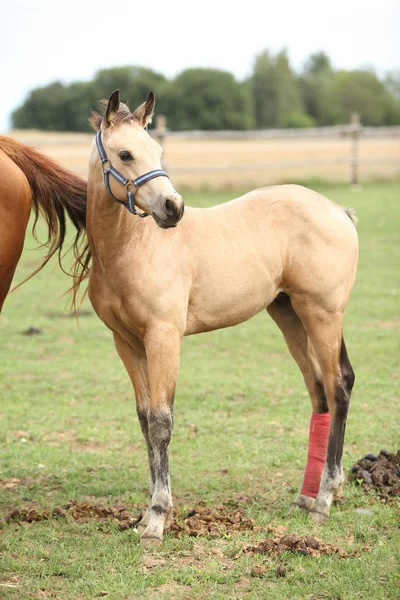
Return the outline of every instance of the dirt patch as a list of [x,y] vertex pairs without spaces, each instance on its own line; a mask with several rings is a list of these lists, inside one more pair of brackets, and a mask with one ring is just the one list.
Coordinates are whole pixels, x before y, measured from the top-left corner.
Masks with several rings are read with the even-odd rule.
[[78,317],[78,318],[83,317],[90,317],[94,315],[94,312],[90,310],[84,309],[80,309],[75,312],[66,313],[64,312],[51,312],[51,311],[44,313],[46,317],[50,318],[51,319],[57,319],[61,318],[66,319],[70,319]]
[[0,488],[7,490],[15,490],[21,487],[31,488],[37,485],[44,486],[48,484],[51,479],[55,481],[50,482],[53,484],[57,484],[57,478],[58,477],[54,476],[50,478],[45,475],[42,475],[37,478],[34,478],[29,476],[24,478],[7,478],[0,480]]
[[52,518],[66,518],[66,513],[57,507],[51,511],[46,509],[40,512],[34,508],[24,509],[20,509],[16,508],[12,510],[6,515],[5,519],[7,523],[16,522],[25,522],[29,523],[43,521],[48,520]]
[[57,518],[64,518],[71,517],[75,522],[83,523],[95,521],[108,522],[115,521],[121,530],[136,526],[142,515],[136,516],[132,515],[125,504],[120,504],[110,507],[95,503],[72,501],[63,507],[56,507],[51,510],[46,509],[42,511],[32,508],[19,509],[15,508],[8,513],[5,518],[6,522],[25,522],[29,523],[47,520]]
[[253,519],[246,517],[244,508],[238,506],[234,507],[221,504],[211,508],[205,506],[205,503],[200,503],[197,507],[186,513],[179,511],[175,514],[174,520],[169,530],[175,537],[179,538],[185,535],[192,537],[206,536],[212,538],[218,538],[226,536],[236,532],[251,531],[260,531]]
[[57,446],[66,444],[67,442],[71,442],[75,441],[78,436],[78,431],[73,429],[71,430],[66,429],[62,431],[52,431],[46,434],[43,439],[48,445]]
[[0,593],[2,589],[6,592],[6,589],[15,589],[19,588],[24,585],[24,581],[22,577],[16,576],[12,576],[11,578],[5,579],[0,578]]
[[[311,535],[301,536],[295,533],[287,533],[287,526],[281,526],[264,528],[257,526],[254,520],[246,516],[244,508],[237,505],[232,506],[221,504],[209,509],[203,502],[189,512],[178,509],[173,522],[167,531],[178,539],[184,536],[221,540],[216,544],[224,544],[226,539],[240,532],[266,532],[273,535],[255,544],[244,544],[241,550],[233,559],[237,559],[243,553],[251,556],[259,554],[263,555],[278,556],[288,552],[305,556],[318,557],[322,555],[334,555],[340,558],[356,557],[360,555],[360,550],[346,551],[336,544],[331,544]],[[13,509],[5,517],[6,523],[31,523],[55,519],[71,519],[78,523],[115,523],[121,531],[136,527],[142,518],[144,506],[137,505],[136,508],[129,508],[123,503],[110,506],[83,501],[72,501],[64,506],[40,511],[35,508]],[[182,559],[203,569],[209,556],[199,542],[195,543],[192,554]],[[223,563],[226,569],[232,568],[233,563],[225,555],[222,548],[218,546],[211,550],[214,557]],[[165,559],[151,556],[142,564],[146,571],[160,566]],[[285,568],[276,571],[276,577],[285,577]],[[265,574],[262,567],[259,573],[256,568],[252,575],[261,577]],[[369,551],[368,546],[361,551]]]
[[[236,504],[234,507],[221,504],[211,508],[207,507],[204,503],[200,503],[197,507],[189,511],[178,509],[174,516],[174,521],[167,531],[177,538],[187,535],[191,537],[197,537],[218,538],[230,536],[236,532],[251,531],[260,531],[254,520],[245,516],[245,509]],[[25,522],[29,523],[56,518],[71,518],[75,521],[80,523],[97,521],[106,522],[115,522],[121,530],[136,527],[142,517],[142,511],[144,507],[138,505],[136,508],[130,509],[123,503],[112,506],[107,506],[86,501],[72,501],[63,507],[56,507],[51,510],[39,511],[35,508],[13,509],[5,517],[6,522]]]
[[395,455],[387,450],[382,450],[378,456],[371,453],[365,456],[352,467],[351,472],[350,479],[360,483],[365,490],[374,490],[382,500],[387,501],[394,497],[400,496],[400,449]]
[[[48,445],[57,446],[61,446],[65,445],[69,449],[75,451],[84,452],[90,454],[98,454],[110,450],[119,449],[123,446],[127,451],[136,452],[139,447],[139,443],[135,444],[131,443],[127,444],[122,441],[104,441],[96,439],[87,439],[82,437],[77,429],[65,429],[61,431],[52,431],[45,435],[43,439]],[[69,373],[59,374],[61,378],[69,376]]]
[[25,330],[21,333],[24,335],[32,336],[30,335],[37,335],[43,333],[43,330],[35,327],[31,327],[26,330]]
[[396,330],[400,329],[400,320],[379,320],[381,321],[376,321],[374,322],[374,326],[385,329],[396,329]]
[[[249,555],[262,554],[266,554],[276,556],[280,556],[285,553],[289,552],[294,554],[298,554],[315,558],[324,555],[335,555],[341,558],[356,557],[360,555],[360,551],[356,550],[349,552],[345,551],[335,544],[329,544],[318,538],[310,535],[306,536],[301,536],[295,533],[284,533],[285,526],[278,527],[269,527],[268,531],[273,534],[273,537],[268,538],[256,544],[244,544],[242,548],[242,552]],[[277,573],[277,576],[285,576],[285,573]]]
[[2,480],[1,479],[0,484],[1,488],[8,490],[14,490],[23,485],[22,480],[18,478],[6,478]]
[[[175,582],[167,582],[143,592],[139,597],[143,600],[155,600],[153,599],[162,600],[172,599],[187,600],[192,600],[193,596],[193,590],[191,586],[182,584]],[[138,596],[136,594],[127,596],[127,600],[137,600]]]
[[110,507],[98,504],[93,504],[89,502],[81,502],[73,501],[67,504],[68,515],[78,522],[103,521],[107,522],[114,521],[118,524],[121,531],[130,528],[134,528],[139,522],[142,517],[142,513],[139,510],[139,515],[137,512],[133,515],[125,504],[121,503]]

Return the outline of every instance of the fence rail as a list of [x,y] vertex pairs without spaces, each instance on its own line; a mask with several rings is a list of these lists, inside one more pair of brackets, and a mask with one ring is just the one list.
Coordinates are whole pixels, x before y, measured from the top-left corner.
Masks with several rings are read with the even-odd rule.
[[237,130],[206,131],[202,130],[184,131],[174,131],[154,129],[149,132],[155,137],[166,137],[174,139],[213,140],[257,140],[280,139],[334,138],[349,136],[354,135],[355,130],[360,135],[364,137],[400,137],[400,127],[363,127],[355,128],[353,124],[344,125],[308,128],[282,129],[250,130],[243,131]]
[[313,158],[297,160],[277,161],[273,161],[266,163],[253,163],[237,165],[207,166],[203,166],[175,167],[169,166],[168,171],[172,173],[194,173],[244,171],[255,171],[269,169],[290,167],[309,166],[340,165],[357,165],[361,166],[365,165],[382,164],[400,164],[400,159],[393,157],[375,157],[371,158],[367,157],[357,159],[350,156],[341,156],[343,157],[321,158]]
[[359,167],[363,165],[390,164],[400,164],[399,156],[361,157],[359,150],[360,140],[364,138],[400,138],[400,127],[363,127],[360,121],[358,113],[352,113],[350,124],[323,127],[237,131],[200,131],[172,132],[168,131],[165,116],[159,116],[156,122],[156,127],[151,133],[163,147],[166,137],[175,140],[217,140],[221,141],[228,140],[252,141],[265,140],[312,140],[349,138],[349,156],[342,156],[319,158],[312,157],[301,159],[234,165],[183,166],[179,167],[167,166],[172,173],[218,173],[236,171],[256,171],[277,168],[286,168],[308,166],[349,165],[350,169],[350,180],[353,185],[359,184]]
[[[330,180],[347,180],[356,185],[362,175],[363,179],[400,177],[400,127],[363,127],[355,113],[349,124],[325,127],[298,129],[280,129],[241,131],[186,131],[172,132],[168,130],[166,119],[160,115],[156,120],[156,127],[148,132],[164,146],[164,168],[174,175],[174,185],[188,187],[255,187],[286,181],[300,181],[315,177]],[[85,177],[87,173],[87,158],[94,135],[89,133],[69,133],[21,130],[9,133],[23,142],[38,147],[70,169]]]

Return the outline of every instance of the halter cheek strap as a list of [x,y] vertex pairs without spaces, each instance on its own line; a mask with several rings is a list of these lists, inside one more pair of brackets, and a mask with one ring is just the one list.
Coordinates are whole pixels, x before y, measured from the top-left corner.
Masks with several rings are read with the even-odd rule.
[[[148,216],[148,213],[140,213],[136,210],[135,203],[135,195],[134,191],[128,189],[129,184],[133,185],[136,190],[141,186],[151,180],[157,177],[168,177],[167,173],[161,169],[153,170],[133,180],[129,180],[121,173],[111,165],[111,163],[107,157],[101,138],[101,130],[99,130],[96,135],[96,144],[101,159],[104,182],[107,192],[114,200],[128,209],[130,213],[138,216],[142,218]],[[127,196],[127,201],[122,201],[113,194],[110,185],[110,175],[126,188]]]

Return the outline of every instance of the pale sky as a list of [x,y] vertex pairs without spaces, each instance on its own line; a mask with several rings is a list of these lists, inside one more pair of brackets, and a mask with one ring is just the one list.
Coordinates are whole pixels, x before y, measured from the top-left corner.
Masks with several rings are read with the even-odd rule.
[[2,29],[0,37],[0,131],[8,131],[10,112],[22,102],[31,89],[58,80],[68,83],[79,80],[89,80],[99,68],[127,65],[147,66],[171,78],[188,67],[213,67],[228,70],[240,80],[250,74],[256,55],[266,49],[276,52],[286,46],[293,65],[298,71],[310,53],[322,50],[329,54],[335,68],[373,67],[380,75],[400,69],[400,0],[316,0],[290,1],[244,0],[237,2],[202,0],[195,2],[172,0],[146,2],[127,0],[112,1],[102,0],[0,0]]

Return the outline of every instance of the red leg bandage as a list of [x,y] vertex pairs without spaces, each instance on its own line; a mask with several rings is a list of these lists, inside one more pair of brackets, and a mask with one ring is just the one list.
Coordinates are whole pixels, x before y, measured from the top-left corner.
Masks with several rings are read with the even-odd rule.
[[319,491],[322,472],[325,464],[330,426],[330,413],[319,414],[313,413],[311,418],[309,432],[308,455],[307,462],[302,487],[300,491],[301,494],[309,497],[316,498]]

